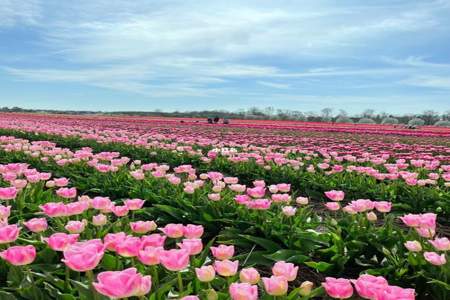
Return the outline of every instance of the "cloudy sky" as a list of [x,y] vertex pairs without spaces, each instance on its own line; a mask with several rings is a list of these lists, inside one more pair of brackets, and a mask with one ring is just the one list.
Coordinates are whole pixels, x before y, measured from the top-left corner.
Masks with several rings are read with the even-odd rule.
[[153,110],[236,109],[254,106],[314,111],[327,107],[355,112],[370,108],[391,113],[418,112],[428,109],[443,111],[450,109],[450,0],[386,0],[368,1],[352,0],[332,1],[288,0],[264,1],[149,0],[143,1],[87,0],[71,1],[49,0],[0,0],[0,105],[36,108],[102,110]]

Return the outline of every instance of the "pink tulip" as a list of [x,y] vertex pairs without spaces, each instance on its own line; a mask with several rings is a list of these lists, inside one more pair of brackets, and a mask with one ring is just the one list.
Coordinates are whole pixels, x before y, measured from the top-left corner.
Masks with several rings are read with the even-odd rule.
[[66,216],[70,216],[77,215],[81,214],[89,208],[89,203],[88,203],[84,201],[76,201],[78,202],[74,202],[66,204]]
[[223,178],[223,179],[226,184],[237,184],[239,181],[240,180],[236,177],[227,177]]
[[201,239],[184,239],[183,238],[182,243],[177,243],[178,247],[179,247],[188,251],[191,256],[199,254],[203,249],[203,244]]
[[[222,185],[218,184],[212,187],[212,191],[215,193],[212,193],[208,194],[208,199],[212,201],[219,201],[221,199],[220,194],[224,187]],[[220,183],[219,181],[218,183]]]
[[234,199],[238,204],[242,204],[244,205],[248,202],[249,202],[251,198],[247,195],[236,195],[234,198]]
[[184,225],[183,232],[185,237],[189,239],[192,239],[199,238],[203,235],[204,231],[204,229],[202,225],[199,225],[189,224],[185,226]]
[[120,233],[109,233],[105,235],[104,239],[104,243],[106,247],[109,251],[116,251],[116,247],[118,243],[123,241],[125,239],[127,235],[123,232],[118,232]]
[[210,247],[210,249],[214,257],[219,260],[226,260],[231,258],[234,254],[234,246],[232,245],[228,246],[223,244],[221,244],[217,247]]
[[181,183],[181,179],[179,177],[175,176],[169,176],[168,179],[169,182],[174,185],[179,185]]
[[436,229],[436,221],[437,215],[433,213],[426,213],[420,215],[420,227],[434,230]]
[[115,249],[116,253],[124,257],[135,257],[139,255],[139,252],[142,248],[142,243],[140,238],[138,237],[131,236],[127,236],[123,239],[121,239],[117,241],[115,245]]
[[36,256],[36,251],[35,247],[31,245],[26,245],[28,246],[16,246],[10,247],[6,250],[0,252],[0,257],[7,261],[11,264],[16,266],[20,266],[29,264],[33,262]]
[[352,209],[353,211],[358,212],[363,212],[374,209],[376,203],[368,199],[359,199],[357,200],[351,201],[349,205]]
[[429,244],[430,242],[436,250],[441,251],[450,251],[450,240],[446,237],[442,237],[444,238],[436,238],[433,240],[429,240]]
[[347,205],[341,209],[343,210],[343,211],[349,214],[354,215],[358,213],[359,212],[355,211],[351,205]]
[[326,197],[333,201],[342,201],[344,199],[345,195],[346,194],[342,191],[333,190],[325,192]]
[[53,251],[63,251],[67,249],[71,244],[73,244],[78,241],[79,234],[53,233],[50,237],[46,238],[43,238],[43,239]]
[[128,208],[128,209],[132,211],[134,210],[138,210],[142,208],[144,204],[145,201],[141,199],[135,198],[137,199],[129,199],[125,200],[125,204]]
[[118,217],[122,217],[127,215],[129,211],[128,207],[124,205],[122,206],[116,206],[112,205],[110,208],[113,213]]
[[188,295],[190,296],[186,296],[180,299],[181,300],[199,300],[201,299],[197,296],[193,295]]
[[220,193],[212,193],[208,194],[208,199],[212,201],[219,201],[221,197],[220,198]]
[[260,198],[264,197],[265,193],[266,193],[266,189],[264,187],[260,186],[257,186],[253,188],[247,188],[247,193],[250,197],[255,198]]
[[252,267],[248,267],[250,268],[245,268],[240,271],[239,277],[241,282],[251,284],[257,284],[260,280],[260,275],[258,271],[254,268]]
[[297,210],[298,209],[291,206],[284,206],[282,209],[283,214],[286,216],[291,217],[289,216],[294,216]]
[[379,292],[377,296],[376,300],[415,300],[415,290],[413,289],[407,289],[395,286],[388,286],[387,288],[382,291]]
[[418,252],[422,251],[422,247],[420,243],[421,242],[414,240],[416,241],[408,241],[404,243],[405,246],[409,251],[414,252]]
[[256,285],[252,285],[248,283],[232,283],[229,288],[229,292],[232,300],[257,300],[258,298],[258,288]]
[[0,188],[0,200],[11,200],[16,198],[17,194],[18,191],[17,191],[16,187],[3,187],[5,188]]
[[104,254],[104,246],[100,239],[95,239],[83,242],[79,242],[72,244],[63,252],[64,256],[63,262],[70,268],[75,271],[81,272],[85,272],[94,269],[98,264],[102,258]]
[[48,227],[48,224],[46,219],[44,218],[33,218],[24,223],[25,226],[31,231],[37,233],[45,231]]
[[131,176],[137,180],[143,180],[145,178],[145,174],[140,170],[138,170],[130,172]]
[[0,219],[7,220],[9,218],[11,211],[11,206],[6,206],[0,205]]
[[272,199],[275,203],[290,202],[291,198],[292,197],[288,194],[272,194],[271,197],[271,201]]
[[92,217],[92,222],[94,226],[102,226],[106,224],[107,222],[107,216],[102,214],[99,214]]
[[158,234],[153,234],[149,235],[143,236],[141,238],[142,243],[142,247],[144,248],[148,246],[159,247],[164,247],[166,236],[165,236]]
[[139,273],[138,273],[136,268],[130,268],[120,271],[108,271],[99,273],[97,277],[98,282],[93,283],[94,288],[101,294],[113,299],[130,297],[135,296],[139,297],[145,295],[150,292],[151,286],[151,276],[143,276]]
[[218,181],[223,179],[223,174],[219,172],[208,172],[207,174],[208,178],[212,180],[213,181]]
[[322,283],[322,285],[325,289],[328,295],[333,298],[340,299],[345,299],[350,298],[353,294],[353,288],[349,280],[348,279],[340,278],[337,279],[332,277],[326,277],[326,282]]
[[57,195],[63,198],[69,199],[74,198],[76,197],[77,191],[75,187],[71,187],[73,188],[59,188],[56,192]]
[[390,212],[392,207],[392,203],[391,202],[383,201],[377,201],[379,202],[374,202],[376,210],[378,210],[380,212],[385,213]]
[[56,186],[59,187],[64,187],[68,185],[69,183],[69,179],[63,177],[61,178],[54,178],[53,180]]
[[209,265],[210,266],[203,266],[200,268],[195,268],[195,272],[198,279],[202,282],[209,282],[215,279],[216,274],[215,270],[213,266]]
[[110,208],[112,204],[111,200],[107,197],[94,197],[92,200],[92,207],[99,210],[106,210]]
[[416,227],[415,229],[418,234],[422,237],[427,238],[433,238],[436,232],[435,233],[435,229],[420,227]]
[[424,252],[424,256],[425,260],[434,265],[439,266],[446,264],[446,261],[445,254],[443,254],[439,255],[438,253],[434,252]]
[[275,263],[272,269],[273,274],[276,276],[281,276],[285,277],[287,281],[292,281],[296,279],[298,270],[298,266],[293,266],[295,265],[291,263],[287,263],[283,261],[280,261]]
[[[26,187],[28,183],[28,181],[23,179],[17,179],[13,181],[12,184],[17,190],[20,190]],[[37,179],[39,179],[38,177]]]
[[214,262],[214,267],[217,273],[222,276],[227,277],[235,275],[237,272],[239,264],[239,261],[221,260],[223,261],[218,260]]
[[246,206],[251,209],[261,210],[265,210],[269,209],[272,203],[272,201],[268,199],[254,199],[256,200],[249,201],[245,203]]
[[36,183],[40,181],[40,176],[37,174],[34,174],[26,176],[26,179],[31,183]]
[[160,255],[161,264],[167,269],[171,271],[180,271],[184,269],[188,266],[189,262],[189,252],[184,249],[173,249],[169,250],[164,250]]
[[351,280],[354,284],[356,290],[359,295],[360,296],[365,299],[371,299],[375,300],[378,294],[386,289],[388,285],[387,281],[384,277],[380,276],[376,276],[365,274],[360,276],[357,280]]
[[401,217],[400,218],[403,222],[403,223],[409,227],[417,227],[420,225],[420,221],[421,219],[420,215],[414,214],[408,214]]
[[66,205],[62,202],[49,202],[47,203],[39,206],[43,213],[50,217],[57,217],[66,216],[67,212],[67,210]]
[[87,224],[87,220],[83,219],[85,220],[79,221],[74,221],[76,220],[68,221],[68,222],[65,227],[65,228],[69,233],[74,234],[78,234],[83,232]]
[[141,263],[151,266],[152,265],[158,265],[160,262],[160,255],[163,250],[164,252],[164,247],[158,247],[148,246],[141,250],[139,251],[138,258]]
[[169,237],[172,238],[179,238],[183,236],[184,232],[184,228],[183,224],[168,224],[163,228],[160,230]]
[[325,205],[328,210],[332,211],[336,211],[340,209],[340,207],[339,203],[335,202],[327,202]]
[[288,283],[285,277],[277,276],[271,276],[270,278],[266,277],[262,278],[266,292],[270,295],[275,296],[281,296],[286,294],[288,289]]
[[289,184],[283,183],[279,183],[281,184],[277,184],[277,188],[279,192],[284,193],[288,193],[290,191],[291,185]]
[[189,194],[193,194],[195,192],[195,188],[191,185],[186,186],[183,190],[185,193]]
[[157,226],[157,224],[153,221],[138,221],[134,222],[130,222],[130,226],[132,231],[136,233],[143,234],[147,233],[148,232],[156,230]]
[[0,226],[0,244],[6,244],[14,242],[18,237],[20,232],[20,228],[15,224],[11,225],[6,225]]
[[241,184],[231,184],[228,188],[234,192],[238,193],[242,193],[246,191],[246,186]]
[[253,180],[253,185],[256,187],[265,187],[266,185],[265,181],[263,180],[255,180],[254,182]]
[[309,199],[306,197],[297,197],[296,199],[296,203],[300,205],[307,205],[309,203]]

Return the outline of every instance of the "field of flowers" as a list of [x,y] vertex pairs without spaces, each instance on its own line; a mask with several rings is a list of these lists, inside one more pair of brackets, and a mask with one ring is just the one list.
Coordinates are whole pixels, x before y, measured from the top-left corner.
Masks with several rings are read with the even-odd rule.
[[230,125],[205,124],[203,120],[128,117],[82,116],[24,114],[0,114],[0,299],[125,299],[226,299],[241,300],[264,299],[370,299],[375,300],[450,299],[450,130],[428,126],[413,131],[391,126],[237,120]]

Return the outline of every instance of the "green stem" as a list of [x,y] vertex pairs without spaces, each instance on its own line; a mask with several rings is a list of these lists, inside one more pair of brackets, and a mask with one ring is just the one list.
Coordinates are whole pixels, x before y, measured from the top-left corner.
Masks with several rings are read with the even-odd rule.
[[232,276],[227,277],[227,281],[226,279],[227,283],[228,288],[229,287],[233,281],[232,278]]
[[153,281],[154,289],[157,290],[159,286],[159,278],[157,266],[151,266],[151,273]]
[[179,291],[180,295],[182,293],[184,289],[183,288],[183,282],[181,272],[178,272],[178,283]]
[[94,275],[92,270],[88,270],[87,272],[86,270],[86,275],[90,283],[91,289],[94,299],[95,300],[99,300],[98,295],[98,294],[95,289],[93,285],[94,279]]
[[70,289],[70,270],[68,266],[66,266],[65,269],[65,289],[69,291]]

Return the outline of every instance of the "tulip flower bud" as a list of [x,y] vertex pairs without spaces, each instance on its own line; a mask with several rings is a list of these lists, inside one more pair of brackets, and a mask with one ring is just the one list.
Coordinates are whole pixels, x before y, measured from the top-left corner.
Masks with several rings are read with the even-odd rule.
[[367,219],[371,222],[375,222],[377,220],[377,216],[374,212],[370,212],[366,214]]
[[213,289],[210,289],[206,291],[206,299],[209,300],[218,300],[218,296],[217,292]]
[[55,187],[55,182],[51,180],[50,180],[46,182],[46,187],[49,188]]
[[299,294],[302,296],[306,296],[310,295],[311,292],[314,285],[311,281],[304,281],[300,286]]

